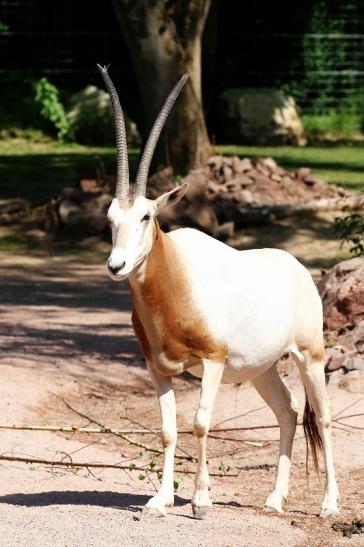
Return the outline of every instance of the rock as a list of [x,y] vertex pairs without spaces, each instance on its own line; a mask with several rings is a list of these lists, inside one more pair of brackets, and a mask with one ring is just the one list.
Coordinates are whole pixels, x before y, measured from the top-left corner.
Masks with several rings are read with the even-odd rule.
[[98,184],[96,180],[94,179],[82,179],[80,182],[80,187],[83,193],[84,192],[98,192],[99,190]]
[[341,379],[338,386],[352,393],[364,393],[364,370],[355,370],[350,372],[349,372]]
[[58,212],[61,222],[67,225],[71,218],[71,217],[80,214],[81,209],[80,208],[75,202],[67,199],[63,199],[59,205]]
[[300,178],[304,180],[311,175],[311,171],[310,168],[304,167],[300,168],[299,168],[296,173],[297,178]]
[[354,352],[354,353],[346,355],[343,361],[342,365],[347,371],[358,370],[364,370],[364,358]]
[[326,350],[327,363],[325,369],[328,373],[338,369],[342,367],[346,356],[347,350],[343,345],[337,345],[333,347]]
[[153,175],[148,179],[147,190],[147,197],[150,199],[155,199],[162,194],[171,190],[176,187],[176,183],[172,180],[173,172],[172,167],[168,167],[159,171]]
[[243,189],[245,190],[241,190],[239,194],[240,196],[240,200],[242,204],[251,204],[254,200],[254,198],[252,192],[249,190],[247,190]]
[[333,330],[337,330],[347,324],[355,325],[364,319],[364,258],[357,257],[337,264],[320,280],[318,288],[323,302],[324,316],[324,325],[326,329]]
[[[78,142],[88,144],[114,144],[115,135],[113,113],[109,96],[107,92],[92,85],[90,85],[70,97],[69,108],[66,114]],[[124,117],[128,144],[131,146],[140,146],[141,140],[136,124],[129,119],[124,111]]]
[[237,144],[291,144],[300,145],[305,143],[302,126],[293,97],[286,95],[283,91],[267,88],[236,88],[224,90],[220,98],[220,112],[221,126],[226,139]]
[[73,213],[68,217],[68,221],[65,227],[65,232],[78,236],[86,236],[91,235],[98,234],[104,231],[107,225],[106,218],[105,214],[100,212],[92,211],[87,211],[82,210]]

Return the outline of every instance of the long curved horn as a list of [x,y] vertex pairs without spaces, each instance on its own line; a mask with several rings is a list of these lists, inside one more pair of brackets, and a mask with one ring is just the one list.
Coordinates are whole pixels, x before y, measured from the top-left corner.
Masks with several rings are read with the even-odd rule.
[[135,183],[134,198],[140,196],[144,196],[145,194],[148,175],[153,154],[161,132],[167,117],[174,104],[174,103],[186,82],[189,77],[189,74],[184,74],[175,86],[170,94],[167,98],[153,126],[149,136],[139,165]]
[[101,74],[110,97],[114,113],[116,138],[117,158],[117,169],[116,184],[115,197],[121,202],[128,200],[129,190],[129,175],[128,158],[126,134],[124,118],[117,93],[113,83],[107,71],[108,67],[97,64],[97,66]]

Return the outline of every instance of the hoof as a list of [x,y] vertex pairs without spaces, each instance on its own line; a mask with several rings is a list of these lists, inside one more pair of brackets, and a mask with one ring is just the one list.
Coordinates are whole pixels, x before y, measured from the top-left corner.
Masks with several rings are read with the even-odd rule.
[[272,513],[276,513],[283,514],[284,512],[281,506],[272,504],[265,504],[263,508],[264,511],[267,512]]
[[142,510],[141,513],[141,519],[148,518],[166,517],[166,512],[164,508],[152,507],[145,506]]
[[320,515],[318,515],[322,518],[328,518],[339,515],[339,512],[337,508],[335,507],[323,507],[322,509],[321,507]]
[[207,513],[211,510],[211,506],[198,506],[192,505],[193,517],[196,519],[200,520],[204,518]]

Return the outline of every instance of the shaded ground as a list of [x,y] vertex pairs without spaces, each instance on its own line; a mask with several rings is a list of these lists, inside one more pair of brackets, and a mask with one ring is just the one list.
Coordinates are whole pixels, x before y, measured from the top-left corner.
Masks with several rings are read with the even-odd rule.
[[[194,463],[176,460],[176,473],[181,479],[175,506],[166,518],[147,521],[134,520],[159,481],[152,473],[150,480],[138,480],[139,473],[105,469],[78,468],[73,470],[18,463],[1,463],[0,484],[0,545],[134,545],[266,545],[269,537],[269,546],[362,545],[362,536],[354,536],[349,540],[330,530],[333,520],[323,521],[317,517],[322,487],[312,474],[307,485],[305,475],[305,444],[299,427],[295,441],[291,489],[286,515],[265,514],[261,508],[273,483],[278,446],[276,429],[225,433],[224,440],[210,439],[210,471],[234,476],[212,477],[213,511],[204,522],[191,519],[190,500],[193,488],[193,476],[182,474],[181,470],[194,470]],[[0,270],[0,364],[2,375],[0,407],[2,423],[15,423],[87,425],[88,421],[71,410],[65,403],[100,422],[112,427],[136,427],[132,421],[150,428],[159,428],[159,414],[156,399],[130,326],[130,302],[127,288],[114,284],[106,278],[101,261],[95,265],[78,256],[31,257],[20,255],[2,255]],[[61,434],[42,432],[1,430],[1,452],[51,459],[71,458],[75,461],[108,463],[129,462],[144,465],[154,457],[141,447],[109,435]],[[334,448],[342,497],[342,518],[348,520],[363,515],[363,465],[364,431],[337,424],[334,430]],[[273,424],[274,419],[253,388],[248,386],[221,386],[212,423],[245,426]],[[176,379],[179,429],[190,428],[198,400],[199,382]],[[335,416],[364,412],[363,396],[340,390],[333,384],[328,387]],[[304,391],[294,370],[284,378],[302,405]],[[194,438],[180,434],[178,454],[195,454]],[[160,448],[159,440],[153,435],[143,437],[131,435],[132,440]],[[346,419],[345,424],[362,427],[362,417]]]

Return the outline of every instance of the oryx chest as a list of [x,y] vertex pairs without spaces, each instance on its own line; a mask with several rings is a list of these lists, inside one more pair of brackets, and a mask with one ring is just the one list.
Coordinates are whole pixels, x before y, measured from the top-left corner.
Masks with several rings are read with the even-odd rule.
[[152,252],[148,258],[143,274],[138,281],[131,279],[131,289],[133,301],[133,325],[145,355],[162,374],[179,374],[190,367],[209,359],[224,363],[226,354],[226,345],[218,338],[214,337],[208,327],[202,310],[196,306],[191,290],[191,279],[186,276],[184,269],[169,237],[160,231]]

